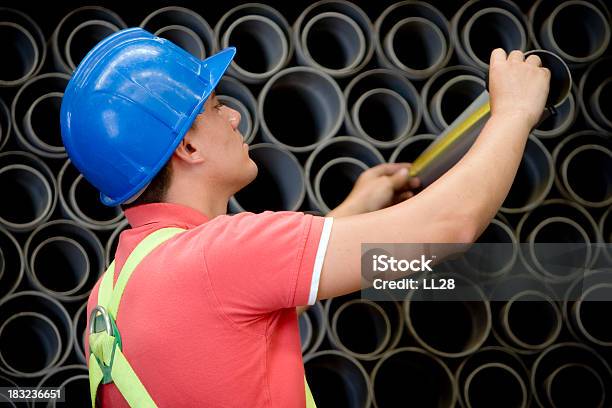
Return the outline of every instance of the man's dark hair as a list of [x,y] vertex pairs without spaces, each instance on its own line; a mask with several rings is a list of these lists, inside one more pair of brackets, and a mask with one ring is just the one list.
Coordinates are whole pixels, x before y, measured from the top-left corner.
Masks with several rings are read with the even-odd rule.
[[158,173],[152,180],[144,192],[134,201],[128,204],[122,204],[122,208],[123,210],[140,205],[163,202],[170,184],[172,173],[170,160]]

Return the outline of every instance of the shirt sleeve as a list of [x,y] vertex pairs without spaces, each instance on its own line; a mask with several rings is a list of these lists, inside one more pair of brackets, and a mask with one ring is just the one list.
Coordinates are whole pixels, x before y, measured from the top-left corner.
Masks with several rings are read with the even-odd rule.
[[325,218],[297,212],[272,212],[268,211],[259,214],[243,213],[232,216],[222,216],[209,222],[207,234],[211,239],[206,239],[204,245],[204,255],[206,266],[213,290],[223,307],[234,313],[265,313],[280,309],[315,303],[317,296],[319,280],[334,218]]

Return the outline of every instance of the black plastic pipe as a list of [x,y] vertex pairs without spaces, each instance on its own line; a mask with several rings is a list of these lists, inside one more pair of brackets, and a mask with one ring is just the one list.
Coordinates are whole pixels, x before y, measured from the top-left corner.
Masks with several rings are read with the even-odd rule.
[[443,85],[442,85],[432,97],[428,107],[431,117],[439,128],[444,129],[448,127],[486,88],[485,81],[480,77],[473,75],[459,75],[450,79]]
[[[556,170],[555,185],[561,194],[565,197],[587,207],[597,207],[608,206],[612,201],[609,183],[609,164],[610,160],[609,153],[612,148],[612,139],[605,133],[592,130],[587,130],[574,133],[565,137],[558,143],[553,152],[552,157]],[[588,173],[589,183],[579,183],[577,178],[583,177]]]
[[548,295],[542,292],[534,290],[526,290],[517,293],[508,300],[501,308],[499,312],[499,320],[496,326],[496,334],[502,337],[505,343],[517,351],[535,352],[544,349],[555,342],[561,331],[563,322],[561,312],[553,299]]
[[354,299],[339,305],[331,318],[329,337],[333,346],[354,357],[364,360],[376,360],[388,348],[392,333],[391,323],[383,308],[376,303],[368,300]]
[[15,151],[0,153],[0,183],[8,199],[3,200],[3,204],[0,208],[0,224],[12,231],[19,232],[30,231],[50,218],[57,202],[57,186],[53,174],[47,165],[39,158],[29,153]]
[[36,377],[44,374],[57,364],[63,349],[62,340],[57,326],[44,314],[32,312],[18,312],[7,318],[0,326],[0,363],[5,366],[8,371],[12,371],[14,376]]
[[83,178],[79,171],[72,164],[70,160],[67,160],[58,173],[57,182],[59,189],[60,208],[65,217],[76,221],[93,230],[111,230],[115,228],[124,217],[122,210],[119,206],[113,207],[108,207],[102,204],[99,199],[99,191]]
[[37,408],[62,406],[71,407],[85,407],[91,405],[87,366],[73,364],[59,367],[48,374],[38,382],[37,387],[63,388],[65,397],[64,403],[51,403],[36,401],[31,408]]
[[202,60],[206,58],[206,48],[203,42],[197,33],[190,28],[179,24],[163,26],[153,33],[155,35],[167,39],[180,47],[199,59]]
[[399,70],[410,79],[417,80],[424,80],[447,65],[453,52],[454,47],[450,40],[450,25],[447,19],[438,9],[426,2],[409,0],[398,2],[391,5],[381,13],[375,24],[376,35],[379,39],[376,43],[376,53],[378,61],[382,66]]
[[344,91],[347,107],[344,122],[348,133],[362,138],[381,149],[387,149],[394,148],[416,132],[421,122],[423,109],[419,95],[415,87],[408,79],[398,72],[390,69],[376,69],[363,72],[353,78]]
[[[432,111],[429,109],[433,97],[438,94],[439,90],[455,77],[466,76],[481,78],[484,82],[485,77],[484,73],[472,66],[450,66],[436,72],[425,82],[421,92],[422,105],[424,106],[423,115],[423,120],[428,132],[435,135],[439,135],[445,128],[441,126],[442,120],[437,114],[437,111]],[[472,103],[474,99],[465,99],[465,94],[463,99],[454,97],[455,103],[459,103],[462,105],[452,107],[452,109],[459,109],[459,114]],[[447,115],[451,115],[450,111]]]
[[507,348],[496,346],[487,346],[480,349],[462,361],[455,372],[455,379],[458,385],[460,405],[464,407],[486,407],[493,406],[516,407],[529,407],[532,399],[528,386],[529,378],[529,372],[519,355]]
[[304,364],[307,381],[318,406],[361,408],[369,407],[371,403],[370,382],[367,373],[360,363],[355,358],[343,353],[332,350],[327,350],[305,355]]
[[573,305],[571,312],[572,323],[579,333],[591,343],[601,347],[612,347],[612,331],[609,325],[601,323],[601,316],[605,316],[612,311],[612,304],[608,302],[612,293],[612,283],[597,283],[583,288],[582,293],[578,299]]
[[19,24],[11,22],[0,21],[0,36],[3,40],[0,44],[0,52],[3,57],[3,62],[0,66],[0,87],[12,87],[20,85],[29,79],[36,71],[39,61],[39,50],[35,39],[31,33]]
[[598,225],[603,245],[603,251],[604,255],[607,260],[608,264],[612,264],[612,207],[611,207],[603,213],[600,220]]
[[97,6],[85,6],[73,10],[61,19],[56,27],[50,39],[55,68],[70,75],[89,50],[105,37],[120,29],[128,27],[118,14],[108,9]]
[[320,169],[330,161],[338,157],[351,157],[371,167],[384,162],[383,156],[369,143],[359,138],[348,136],[337,136],[326,141],[317,147],[309,156],[305,164],[306,190],[309,203],[312,207],[321,211],[324,207],[317,199],[315,192],[315,185],[314,180]]
[[372,392],[375,408],[397,407],[398,401],[410,401],[410,404],[416,407],[429,407],[450,408],[455,406],[458,395],[456,383],[448,367],[442,360],[420,348],[412,347],[405,347],[396,349],[387,353],[378,361],[371,374]]
[[429,145],[435,138],[435,136],[430,134],[422,134],[418,135],[412,136],[397,146],[389,158],[389,162],[394,163],[406,162],[410,163],[414,161]]
[[[0,343],[0,372],[15,378],[36,378],[63,364],[68,357],[72,349],[72,323],[69,314],[60,302],[45,294],[37,291],[25,291],[13,293],[0,302],[0,321],[3,327]],[[60,349],[59,356],[55,354],[58,347]]]
[[11,109],[11,118],[17,142],[22,148],[44,158],[59,159],[67,157],[61,137],[59,118],[60,114],[61,98],[70,78],[66,73],[47,73],[32,78],[20,87],[12,102]]
[[25,243],[24,252],[28,260],[26,268],[28,278],[33,286],[44,293],[66,302],[81,301],[87,298],[91,289],[95,284],[104,268],[104,249],[95,234],[83,226],[68,220],[54,220],[42,225],[32,232]]
[[599,7],[596,3],[580,0],[560,2],[539,25],[533,20],[533,30],[537,33],[539,41],[543,47],[559,55],[573,67],[580,67],[601,57],[607,49],[610,43],[611,34],[610,23],[610,15],[605,7]]
[[282,14],[272,7],[268,5],[257,3],[246,3],[233,8],[223,15],[215,27],[214,31],[219,48],[225,48],[229,46],[236,46],[239,51],[228,71],[239,80],[247,83],[256,84],[262,83],[280,71],[288,64],[293,52],[293,43],[290,26]]
[[[541,406],[582,407],[604,407],[609,406],[612,399],[612,370],[603,357],[595,350],[583,344],[577,343],[558,343],[543,351],[534,362],[531,371],[530,385],[536,401]],[[562,405],[550,405],[549,396],[551,401],[562,401]],[[577,369],[576,365],[589,367],[589,374],[583,369]],[[566,384],[571,383],[571,388]]]
[[39,56],[36,68],[32,74],[37,76],[46,60],[47,52],[47,41],[39,25],[27,14],[17,9],[5,7],[0,7],[0,21],[14,23],[24,28],[33,37],[37,47]]
[[12,124],[8,107],[6,105],[0,97],[0,152],[7,142],[11,133]]
[[23,277],[25,269],[25,261],[23,252],[18,242],[8,230],[0,225],[0,244],[2,263],[2,273],[0,273],[0,301],[13,292],[19,285]]
[[492,50],[496,48],[502,48],[508,52],[516,49],[526,51],[528,43],[526,19],[517,5],[510,1],[504,0],[470,0],[459,9],[451,20],[451,36],[459,60],[462,64],[471,65],[486,72]]
[[170,6],[158,9],[146,16],[140,24],[141,27],[164,38],[168,39],[198,58],[210,56],[217,47],[217,43],[212,29],[205,19],[198,13],[188,8],[175,6]]
[[346,109],[346,104],[339,87],[332,77],[325,73],[309,67],[293,67],[282,70],[275,75],[265,84],[260,93],[258,101],[259,107],[258,113],[261,121],[262,140],[278,144],[293,152],[303,153],[312,151],[323,141],[335,135],[340,128]]
[[76,356],[83,364],[87,364],[88,356],[85,355],[85,343],[88,339],[88,334],[86,326],[87,318],[87,302],[86,300],[80,308],[77,311],[74,315],[72,322],[72,332],[73,336],[74,348]]
[[293,26],[293,37],[296,49],[296,56],[299,63],[313,67],[337,78],[343,78],[352,76],[361,71],[370,60],[374,51],[374,37],[372,24],[366,13],[354,3],[343,0],[323,0],[315,3],[306,8],[296,20]]
[[513,214],[531,211],[542,203],[550,191],[554,182],[555,173],[552,158],[545,146],[534,135],[529,135],[524,151],[523,156],[516,175],[510,190],[500,209],[501,212]]
[[317,173],[314,180],[314,191],[317,202],[321,204],[321,211],[327,213],[340,204],[347,197],[361,173],[369,168],[366,164],[356,159],[349,157],[338,157],[325,164]]
[[[507,365],[495,362],[484,364],[472,371],[467,377],[465,382],[463,391],[466,405],[467,408],[477,407],[500,406],[501,403],[506,407],[526,408],[528,401],[528,388],[526,384],[517,372]],[[504,393],[500,396],[500,389]]]
[[[457,285],[461,284],[461,295],[450,294],[442,294],[434,301],[426,301],[418,298],[415,291],[409,292],[404,303],[404,314],[409,334],[415,339],[419,346],[430,352],[443,357],[452,358],[464,357],[472,353],[482,346],[491,331],[492,319],[489,302],[480,288],[466,278],[453,274],[452,276]],[[461,300],[454,300],[461,296]]]
[[302,168],[295,156],[288,149],[269,143],[261,143],[249,147],[249,154],[251,158],[258,166],[258,174],[255,180],[230,199],[230,208],[232,212],[239,212],[243,211],[260,212],[267,210],[277,210],[296,211],[301,205],[305,196],[304,173]]
[[310,327],[312,331],[310,338],[310,342],[308,342],[308,347],[303,348],[303,353],[304,355],[313,353],[318,351],[322,344],[326,336],[327,328],[324,308],[321,302],[317,301],[315,304],[308,308],[304,315],[307,315],[311,325]]

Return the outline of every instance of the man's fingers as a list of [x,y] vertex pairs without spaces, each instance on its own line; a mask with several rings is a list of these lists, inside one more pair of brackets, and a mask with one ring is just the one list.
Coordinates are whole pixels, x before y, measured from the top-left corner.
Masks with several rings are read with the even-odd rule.
[[490,65],[493,65],[494,63],[501,62],[505,61],[507,58],[506,51],[501,48],[497,48],[492,51],[490,58]]
[[542,66],[542,62],[539,56],[532,54],[533,55],[529,55],[525,61],[527,63],[540,67]]
[[411,179],[409,176],[409,172],[408,168],[404,167],[389,176],[388,176],[390,180],[394,190],[401,190],[406,188],[409,184]]
[[518,50],[512,50],[508,56],[508,61],[512,61],[523,62],[524,60],[524,55],[522,51]]

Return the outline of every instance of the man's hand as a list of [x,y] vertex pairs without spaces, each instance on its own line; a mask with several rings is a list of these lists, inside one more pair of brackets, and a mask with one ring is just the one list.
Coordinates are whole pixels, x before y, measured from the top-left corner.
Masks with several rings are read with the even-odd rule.
[[410,163],[384,163],[371,168],[363,172],[357,180],[352,190],[348,196],[338,207],[328,214],[328,216],[339,217],[366,213],[382,209],[405,200],[414,195],[413,189],[419,188],[420,182],[418,178],[408,177]]
[[538,55],[531,55],[524,59],[524,54],[520,51],[516,50],[507,55],[503,49],[499,48],[493,51],[490,59],[489,84],[492,118],[500,117],[506,120],[525,124],[530,131],[538,122],[544,111],[549,89],[550,71],[541,67],[542,63]]

